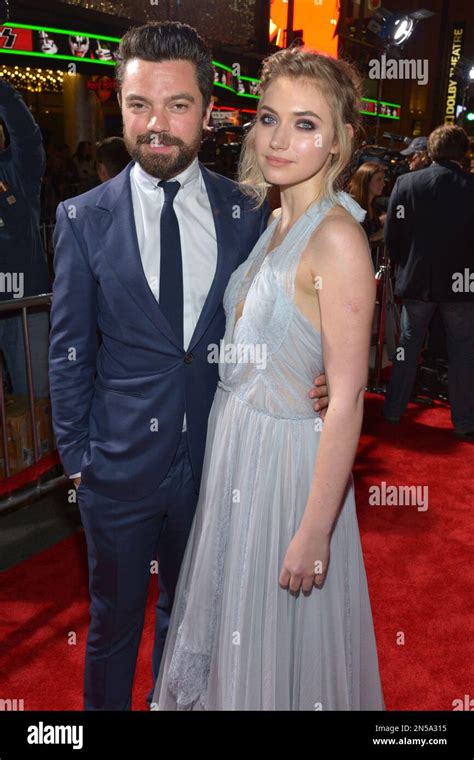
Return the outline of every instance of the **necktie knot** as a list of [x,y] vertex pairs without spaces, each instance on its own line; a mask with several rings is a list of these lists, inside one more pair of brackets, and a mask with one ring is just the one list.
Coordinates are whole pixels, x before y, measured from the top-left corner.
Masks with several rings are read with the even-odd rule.
[[165,201],[172,204],[177,193],[181,186],[178,181],[167,181],[163,180],[158,183],[163,190],[165,197]]

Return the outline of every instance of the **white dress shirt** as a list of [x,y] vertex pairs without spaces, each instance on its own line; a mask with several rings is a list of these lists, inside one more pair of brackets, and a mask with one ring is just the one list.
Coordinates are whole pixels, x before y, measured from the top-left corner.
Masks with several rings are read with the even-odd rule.
[[[212,283],[217,265],[217,242],[213,214],[197,158],[182,172],[172,179],[179,181],[181,186],[175,197],[173,205],[179,223],[182,257],[183,279],[183,321],[184,350],[188,347]],[[130,177],[133,211],[142,265],[150,288],[159,303],[160,269],[160,216],[164,201],[164,190],[158,186],[160,180],[146,173],[139,164],[135,163],[130,172]],[[186,430],[186,415],[184,415],[182,431]],[[75,473],[71,478],[79,477],[81,473]]]
[[[217,265],[217,244],[214,220],[203,177],[196,157],[192,164],[170,181],[177,180],[181,186],[174,200],[173,206],[179,223],[182,256],[183,276],[183,322],[184,350],[188,347],[212,283]],[[141,259],[145,275],[155,298],[159,303],[160,269],[160,216],[164,201],[164,190],[158,186],[160,180],[146,173],[136,162],[130,173],[133,208]],[[183,420],[183,431],[186,430],[186,414]]]

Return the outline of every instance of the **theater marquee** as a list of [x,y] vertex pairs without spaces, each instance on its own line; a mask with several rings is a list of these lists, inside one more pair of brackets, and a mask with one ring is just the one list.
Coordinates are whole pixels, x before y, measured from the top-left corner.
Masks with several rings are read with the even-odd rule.
[[444,115],[444,124],[456,125],[456,109],[458,101],[459,87],[459,83],[454,77],[454,72],[457,64],[462,54],[464,29],[464,23],[458,23],[453,25],[451,40],[451,47],[448,65],[446,96]]

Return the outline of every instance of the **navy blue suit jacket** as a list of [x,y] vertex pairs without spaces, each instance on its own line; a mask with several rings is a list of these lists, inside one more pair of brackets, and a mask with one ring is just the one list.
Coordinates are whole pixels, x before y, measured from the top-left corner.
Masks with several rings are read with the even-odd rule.
[[199,488],[206,437],[208,417],[218,381],[218,365],[208,362],[208,345],[220,343],[226,323],[222,300],[230,275],[247,257],[265,228],[270,211],[267,204],[256,211],[251,200],[242,194],[236,183],[201,167],[214,218],[219,256],[215,276],[187,351],[178,342],[149,287],[142,267],[134,220],[130,183],[131,162],[120,174],[103,185],[59,205],[54,236],[55,263],[49,359],[54,428],[61,459],[67,475],[81,470],[84,485],[103,495],[124,500],[141,499],[156,489],[167,473],[180,439],[183,416],[186,411],[189,449],[195,484]]

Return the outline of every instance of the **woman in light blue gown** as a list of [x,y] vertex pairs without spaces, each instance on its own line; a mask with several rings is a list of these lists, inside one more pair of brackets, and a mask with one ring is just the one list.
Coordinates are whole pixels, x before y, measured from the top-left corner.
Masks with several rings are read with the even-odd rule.
[[[247,137],[241,164],[241,181],[261,202],[269,184],[281,187],[281,206],[248,258],[231,276],[224,299],[227,321],[223,344],[209,348],[209,360],[219,360],[220,379],[210,415],[199,501],[182,567],[152,710],[384,710],[370,602],[355,509],[352,467],[361,429],[375,291],[374,275],[367,240],[360,226],[366,212],[337,186],[350,160],[359,123],[360,83],[349,64],[302,49],[279,51],[264,62],[257,117]],[[328,380],[329,404],[324,422],[314,414],[307,390],[314,377],[324,371]]]

